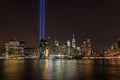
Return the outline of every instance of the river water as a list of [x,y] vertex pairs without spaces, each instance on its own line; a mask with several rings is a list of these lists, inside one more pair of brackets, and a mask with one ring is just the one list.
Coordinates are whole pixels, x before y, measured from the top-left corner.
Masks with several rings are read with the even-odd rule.
[[0,80],[120,80],[120,60],[118,59],[108,59],[90,60],[72,59],[61,59],[51,60],[45,59],[42,59],[38,60],[0,60]]

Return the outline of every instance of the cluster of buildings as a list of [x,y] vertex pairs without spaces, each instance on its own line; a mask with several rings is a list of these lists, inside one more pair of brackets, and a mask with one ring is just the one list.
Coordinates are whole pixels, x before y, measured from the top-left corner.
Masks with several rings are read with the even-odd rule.
[[105,56],[116,57],[120,57],[120,39],[118,39],[116,43],[111,46],[110,49],[106,50],[105,52]]
[[92,55],[92,50],[91,41],[92,40],[88,39],[86,41],[85,40],[81,46],[77,46],[76,40],[74,36],[74,35],[73,33],[73,37],[71,41],[69,40],[63,43],[60,43],[60,41],[55,40],[53,45],[49,45],[49,42],[45,41],[47,40],[42,40],[41,39],[39,48],[40,50],[40,56],[43,58],[52,57],[56,57],[61,58],[59,57],[64,58],[81,58],[82,56],[86,56],[87,57]]
[[70,57],[74,58],[73,57],[75,58],[76,57],[78,58],[82,56],[90,56],[92,51],[91,45],[91,41],[92,40],[88,39],[86,41],[85,40],[81,46],[77,46],[76,40],[74,36],[74,35],[73,33],[73,37],[71,41],[69,40],[64,43],[60,43],[59,41],[55,40],[53,45],[50,45],[48,41],[43,39],[41,39],[38,47],[30,48],[26,47],[26,46],[25,42],[21,41],[21,42],[15,39],[11,40],[10,40],[6,43],[5,44],[5,51],[4,55],[6,59],[19,58],[48,58],[50,56],[55,57],[59,57],[59,56],[68,58]]
[[5,51],[4,55],[5,59],[14,59],[18,58],[16,59],[23,58],[27,58],[38,57],[37,50],[37,48],[29,48],[25,46],[25,42],[21,41],[20,43],[18,40],[14,39],[13,40],[9,40],[6,44],[5,42]]
[[113,46],[109,49],[104,51],[96,51],[92,49],[91,39],[87,39],[84,41],[83,42],[80,46],[77,45],[76,40],[74,36],[74,35],[73,33],[73,37],[71,41],[69,40],[63,43],[62,43],[57,40],[54,41],[54,44],[50,45],[48,41],[43,39],[41,39],[38,47],[31,48],[27,47],[26,46],[25,42],[21,41],[21,42],[15,39],[11,40],[10,40],[6,43],[5,44],[5,51],[4,55],[5,59],[17,59],[15,58],[19,59],[24,58],[31,59],[48,58],[52,57],[57,58],[73,58],[90,57],[116,57],[120,56],[120,38],[115,45],[111,45]]

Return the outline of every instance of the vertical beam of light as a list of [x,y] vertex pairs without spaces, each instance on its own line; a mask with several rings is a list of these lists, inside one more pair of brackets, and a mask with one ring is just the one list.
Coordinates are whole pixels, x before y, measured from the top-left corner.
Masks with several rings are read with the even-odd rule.
[[45,39],[45,0],[40,0],[40,23],[39,30],[40,28],[39,32],[40,30],[39,35],[39,39],[42,40],[40,39]]

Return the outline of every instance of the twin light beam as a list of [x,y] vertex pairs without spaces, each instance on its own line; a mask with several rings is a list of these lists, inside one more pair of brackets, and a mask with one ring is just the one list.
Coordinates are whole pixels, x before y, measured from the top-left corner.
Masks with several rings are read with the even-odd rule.
[[39,33],[39,40],[44,39],[45,39],[45,0],[40,0],[40,23],[39,30],[40,28]]

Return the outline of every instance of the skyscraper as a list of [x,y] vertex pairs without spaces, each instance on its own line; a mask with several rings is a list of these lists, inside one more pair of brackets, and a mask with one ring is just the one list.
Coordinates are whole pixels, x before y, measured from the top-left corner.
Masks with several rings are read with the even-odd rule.
[[75,50],[76,45],[76,41],[74,36],[74,32],[73,34],[72,42],[72,46]]

